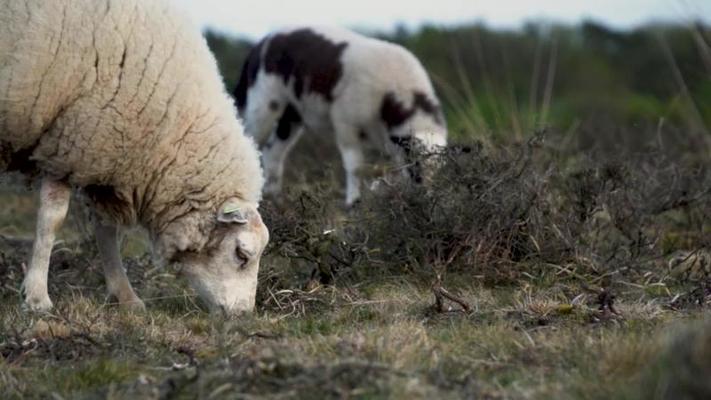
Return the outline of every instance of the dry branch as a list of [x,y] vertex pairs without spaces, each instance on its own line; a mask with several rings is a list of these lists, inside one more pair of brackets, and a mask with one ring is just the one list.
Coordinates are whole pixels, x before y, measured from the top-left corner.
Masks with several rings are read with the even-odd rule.
[[448,300],[460,306],[464,312],[471,312],[471,308],[469,304],[464,300],[460,297],[453,294],[443,287],[440,279],[438,278],[432,288],[435,298],[435,310],[440,313],[449,312],[453,311],[451,307],[445,307],[445,300]]

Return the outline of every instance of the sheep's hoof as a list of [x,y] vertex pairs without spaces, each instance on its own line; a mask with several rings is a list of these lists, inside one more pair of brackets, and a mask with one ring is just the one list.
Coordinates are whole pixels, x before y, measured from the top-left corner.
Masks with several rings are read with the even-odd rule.
[[355,210],[359,208],[362,202],[360,198],[357,198],[353,200],[345,203],[345,210],[347,211],[351,211]]
[[134,312],[144,312],[146,311],[146,307],[143,301],[137,298],[135,299],[130,301],[120,302],[119,306],[120,304],[121,309]]
[[146,310],[144,302],[139,298],[135,295],[136,294],[132,292],[124,295],[118,295],[109,293],[106,300],[110,303],[117,304],[120,309],[130,311],[141,312]]
[[53,308],[53,304],[48,295],[42,296],[27,296],[24,301],[22,307],[23,311],[28,312],[48,312]]

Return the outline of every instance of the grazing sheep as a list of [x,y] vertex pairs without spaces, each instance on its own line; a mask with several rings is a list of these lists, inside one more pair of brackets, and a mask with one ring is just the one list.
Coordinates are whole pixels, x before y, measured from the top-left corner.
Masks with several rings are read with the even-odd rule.
[[[239,82],[234,94],[247,134],[255,138],[262,147],[263,158],[267,179],[265,192],[277,193],[281,190],[283,165],[288,153],[303,133],[303,128],[318,134],[334,131],[346,174],[346,204],[351,205],[361,196],[358,172],[364,162],[363,145],[369,142],[401,162],[412,163],[409,159],[416,147],[430,152],[446,144],[447,131],[441,107],[426,72],[418,60],[408,51],[397,45],[363,36],[346,30],[333,28],[298,28],[273,33],[262,40],[253,48],[244,64]],[[418,180],[419,174],[414,167],[408,171]]]
[[223,86],[215,62],[198,30],[172,9],[166,0],[3,0],[0,12],[0,171],[19,171],[42,182],[36,234],[32,257],[23,284],[25,307],[36,311],[53,307],[47,291],[48,265],[55,233],[66,215],[72,187],[84,193],[100,216],[95,229],[109,293],[122,304],[143,309],[143,303],[135,294],[122,267],[118,245],[118,226],[140,224],[149,231],[157,254],[167,261],[181,264],[183,273],[212,309],[233,312],[253,309],[259,261],[269,235],[257,210],[263,182],[259,156],[252,139],[244,135],[230,99]]

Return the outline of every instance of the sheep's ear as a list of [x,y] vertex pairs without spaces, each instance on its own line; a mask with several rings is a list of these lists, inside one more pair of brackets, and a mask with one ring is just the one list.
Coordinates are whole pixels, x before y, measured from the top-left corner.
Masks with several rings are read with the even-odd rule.
[[226,202],[220,209],[217,216],[217,221],[223,223],[227,223],[246,224],[248,221],[247,215],[241,210],[239,206],[234,203]]

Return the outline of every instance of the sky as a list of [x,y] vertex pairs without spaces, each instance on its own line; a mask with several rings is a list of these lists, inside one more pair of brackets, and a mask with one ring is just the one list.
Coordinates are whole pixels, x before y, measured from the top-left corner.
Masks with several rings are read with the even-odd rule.
[[416,27],[425,22],[444,25],[475,21],[483,22],[492,27],[514,28],[529,20],[545,20],[572,23],[591,18],[617,28],[630,28],[649,21],[666,21],[679,22],[699,18],[711,23],[711,0],[354,0],[173,0],[203,28],[209,27],[226,33],[256,39],[273,30],[285,26],[309,24],[322,25],[337,25],[369,31],[389,30],[398,25]]

